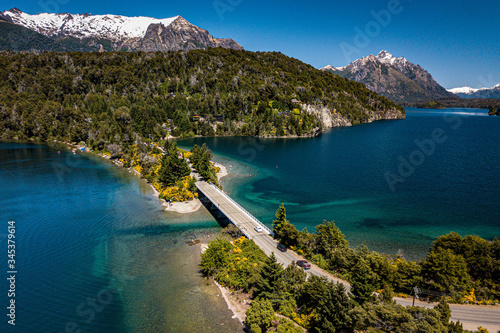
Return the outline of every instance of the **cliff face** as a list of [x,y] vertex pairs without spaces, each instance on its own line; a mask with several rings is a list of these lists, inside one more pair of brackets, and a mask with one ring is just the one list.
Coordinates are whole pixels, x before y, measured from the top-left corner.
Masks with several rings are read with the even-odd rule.
[[[330,128],[351,126],[353,125],[351,121],[337,112],[336,110],[332,110],[327,107],[308,104],[302,104],[302,110],[319,118],[324,129]],[[368,122],[372,122],[378,120],[386,120],[405,119],[406,117],[404,113],[397,109],[393,108],[379,112],[368,111],[366,112],[369,117]]]
[[204,49],[210,47],[221,47],[242,50],[243,47],[231,39],[217,39],[210,35],[207,30],[195,26],[180,16],[167,26],[161,24],[151,24],[148,28],[144,37],[141,41],[138,49],[144,51],[160,51],[179,50]]

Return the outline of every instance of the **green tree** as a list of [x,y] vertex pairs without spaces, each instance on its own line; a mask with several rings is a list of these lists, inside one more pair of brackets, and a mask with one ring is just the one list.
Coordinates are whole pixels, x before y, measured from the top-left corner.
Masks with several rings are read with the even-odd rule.
[[190,176],[191,170],[185,159],[183,157],[179,157],[175,141],[171,141],[167,140],[165,144],[165,154],[162,159],[158,179],[164,186],[168,186],[176,183],[181,180],[183,180],[185,176]]
[[272,326],[272,322],[276,320],[276,318],[272,303],[270,300],[262,298],[260,300],[259,298],[252,301],[251,306],[247,311],[246,316],[246,323],[250,329],[252,333],[265,332],[268,328]]
[[448,326],[450,322],[451,315],[451,311],[449,305],[443,300],[442,300],[433,308],[438,312],[440,321],[445,325]]
[[277,333],[303,333],[304,331],[301,327],[297,327],[293,322],[285,318],[281,318],[279,319],[280,323],[276,329],[277,329]]
[[201,261],[200,266],[204,274],[207,275],[212,276],[217,274],[217,272],[227,265],[230,259],[229,251],[232,247],[231,243],[227,239],[221,238],[217,238],[211,242],[208,247],[205,251],[201,256]]
[[380,300],[384,303],[393,303],[394,293],[390,287],[386,284],[385,283],[382,291],[379,296]]
[[282,243],[288,246],[297,246],[300,235],[300,232],[296,229],[294,225],[289,222],[286,218],[286,211],[283,202],[276,212],[275,217],[277,218],[273,222],[273,226],[274,238],[275,238]]
[[272,221],[273,225],[273,231],[276,235],[280,235],[283,225],[287,222],[286,217],[286,210],[283,202],[280,207],[278,209],[275,214],[276,219]]
[[360,305],[372,299],[372,295],[376,288],[377,276],[373,272],[366,261],[362,258],[359,258],[358,262],[351,272],[351,287],[352,287],[351,291],[354,296],[354,298]]
[[311,331],[316,332],[340,332],[349,331],[351,326],[351,319],[348,312],[354,307],[345,289],[343,284],[330,282],[324,278],[320,278],[315,276],[311,276],[304,290],[304,294],[302,297],[302,302],[310,310],[314,311],[316,317],[311,324]]
[[348,243],[343,234],[333,221],[331,222],[326,220],[321,224],[316,227],[317,231],[316,239],[318,252],[325,254],[329,254],[333,252],[338,248],[343,248],[348,247]]
[[283,276],[283,280],[285,281],[284,289],[287,294],[292,295],[293,298],[296,299],[300,296],[303,291],[305,287],[307,274],[304,270],[296,265],[294,261],[289,266],[285,268]]
[[264,298],[269,299],[273,301],[273,305],[276,309],[279,305],[280,299],[280,295],[283,291],[280,285],[282,280],[284,271],[282,265],[278,263],[273,252],[266,260],[265,264],[262,268],[260,274],[260,278],[257,282],[256,286],[255,295],[260,298]]
[[470,275],[468,274],[467,267],[465,260],[461,255],[454,254],[452,250],[439,248],[436,250],[431,252],[423,263],[422,266],[422,273],[425,285],[431,290],[451,293],[453,297],[458,298],[470,290]]
[[190,160],[193,164],[194,167],[198,172],[205,180],[210,181],[217,184],[217,178],[211,163],[210,161],[212,157],[212,153],[208,146],[204,143],[201,147],[195,144],[191,150],[192,156],[191,154]]
[[408,293],[415,286],[420,284],[421,280],[421,266],[413,261],[407,261],[403,258],[398,258],[393,261],[396,267],[392,283],[396,291]]

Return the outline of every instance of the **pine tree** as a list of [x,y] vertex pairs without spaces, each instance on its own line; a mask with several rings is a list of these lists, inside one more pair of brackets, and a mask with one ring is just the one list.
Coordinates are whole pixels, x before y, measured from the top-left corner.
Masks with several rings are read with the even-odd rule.
[[282,288],[279,288],[284,272],[282,265],[278,263],[273,252],[270,257],[268,257],[260,273],[260,278],[257,282],[256,287],[256,296],[262,298],[271,299],[276,307],[278,306],[279,297],[279,293]]
[[355,300],[360,304],[364,303],[372,298],[372,294],[375,290],[376,276],[371,269],[368,264],[364,259],[360,258],[358,262],[352,271],[352,287],[351,291],[354,296]]
[[271,301],[267,299],[255,299],[252,303],[246,314],[246,323],[252,333],[262,332],[266,332],[268,328],[272,326],[272,324],[276,319],[275,313],[273,309]]
[[191,170],[189,166],[184,158],[179,158],[178,156],[176,143],[174,141],[170,142],[168,139],[165,144],[165,154],[162,159],[161,166],[158,179],[164,186],[168,186],[174,184],[179,180],[183,180],[185,176],[190,176]]
[[353,308],[352,302],[349,298],[342,283],[325,282],[326,287],[322,296],[318,301],[316,309],[319,318],[317,320],[312,331],[321,332],[341,332],[352,331],[351,326],[351,319],[348,312]]
[[287,222],[286,217],[286,210],[283,202],[280,207],[278,209],[275,214],[276,219],[274,220],[273,221],[273,231],[276,235],[280,235],[280,233],[282,229],[284,224]]

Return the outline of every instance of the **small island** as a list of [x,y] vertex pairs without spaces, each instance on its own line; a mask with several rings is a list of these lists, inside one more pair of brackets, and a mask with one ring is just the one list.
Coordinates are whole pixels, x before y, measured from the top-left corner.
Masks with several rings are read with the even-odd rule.
[[495,109],[493,108],[489,108],[488,114],[492,116],[494,115],[499,116],[500,116],[500,108],[498,108],[495,112]]

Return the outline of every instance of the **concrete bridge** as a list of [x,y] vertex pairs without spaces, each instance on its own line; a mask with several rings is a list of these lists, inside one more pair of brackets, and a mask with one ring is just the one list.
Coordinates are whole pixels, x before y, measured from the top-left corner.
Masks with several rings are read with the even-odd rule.
[[[199,181],[195,184],[198,189],[212,204],[215,207],[237,227],[247,238],[251,239],[269,256],[274,252],[277,261],[285,267],[298,260],[306,260],[298,255],[293,251],[282,252],[277,249],[278,242],[272,236],[272,231],[266,226],[232,199],[231,197],[215,186],[204,181]],[[351,285],[346,281],[337,278],[315,265],[311,264],[311,269],[306,272],[311,274],[326,278],[331,281],[343,283],[348,291]],[[262,229],[260,232],[256,230],[256,226]]]

